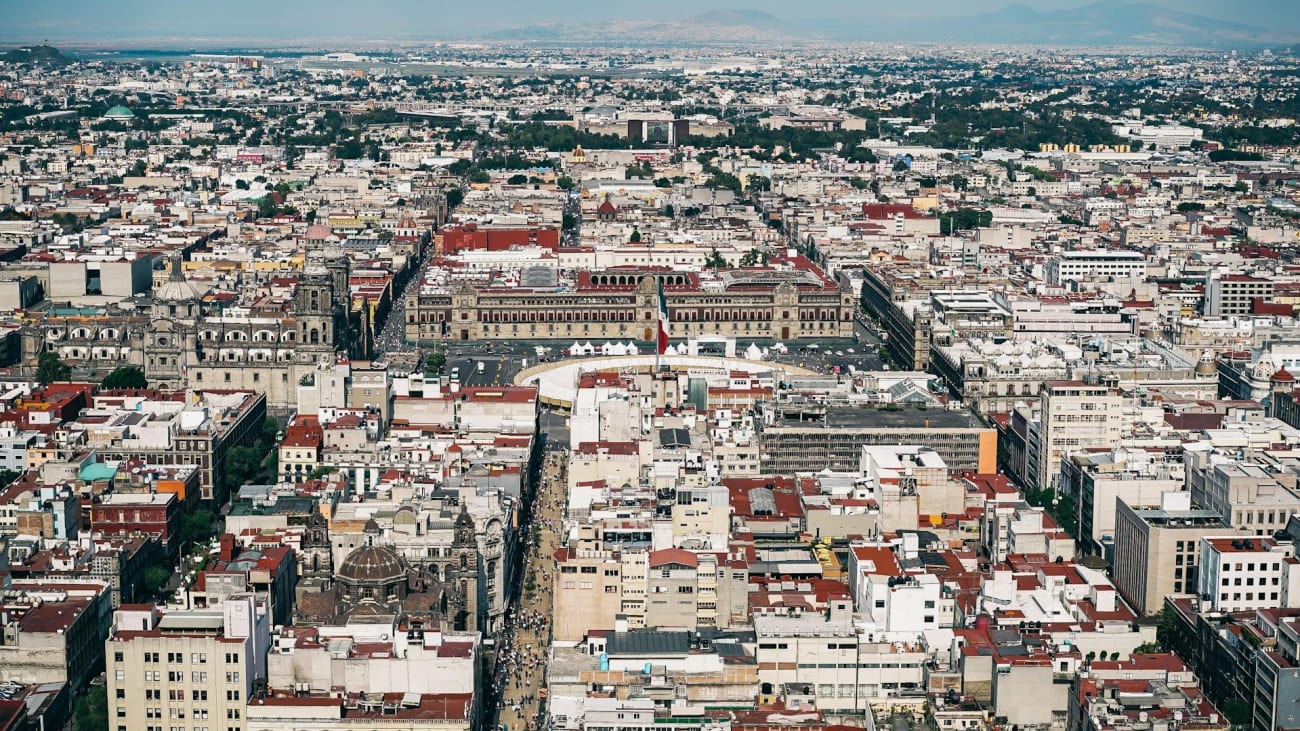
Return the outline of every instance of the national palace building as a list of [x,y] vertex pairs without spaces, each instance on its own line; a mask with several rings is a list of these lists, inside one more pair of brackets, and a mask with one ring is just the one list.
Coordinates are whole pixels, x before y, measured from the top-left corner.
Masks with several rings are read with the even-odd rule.
[[657,320],[659,283],[663,284],[673,338],[714,335],[779,341],[852,337],[856,299],[854,293],[842,290],[806,257],[782,258],[765,267],[706,269],[698,274],[666,267],[630,266],[593,271],[566,272],[536,267],[513,272],[467,270],[452,262],[433,261],[420,287],[413,286],[405,301],[406,335],[408,342],[426,344],[449,340],[653,340]]

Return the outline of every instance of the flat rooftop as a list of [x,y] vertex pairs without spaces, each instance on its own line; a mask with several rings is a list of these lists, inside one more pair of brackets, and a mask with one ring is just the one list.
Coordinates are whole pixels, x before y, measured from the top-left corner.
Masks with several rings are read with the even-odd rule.
[[810,414],[808,418],[801,419],[788,416],[777,420],[770,428],[791,428],[853,430],[896,429],[915,429],[922,430],[945,429],[970,429],[987,428],[969,411],[954,411],[936,408],[922,409],[906,406],[895,409],[886,409],[870,407],[833,407],[826,408],[824,420]]

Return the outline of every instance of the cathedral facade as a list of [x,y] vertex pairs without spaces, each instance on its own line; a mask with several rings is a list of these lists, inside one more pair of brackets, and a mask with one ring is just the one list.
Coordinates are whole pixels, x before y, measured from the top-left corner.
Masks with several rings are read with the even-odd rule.
[[386,542],[377,524],[369,522],[360,545],[350,550],[337,567],[333,567],[328,529],[322,516],[309,521],[299,558],[304,580],[297,598],[295,623],[306,625],[338,624],[370,616],[396,616],[405,626],[460,632],[480,632],[479,581],[480,568],[475,521],[463,505],[455,520],[452,544],[444,549],[431,548],[427,555],[414,560],[403,557],[395,547]]
[[340,249],[329,248],[310,251],[289,307],[280,312],[237,314],[204,310],[204,292],[183,277],[178,256],[172,260],[170,277],[155,289],[151,302],[98,311],[52,308],[31,314],[23,335],[23,358],[31,363],[45,350],[54,351],[82,377],[101,376],[124,364],[141,367],[153,388],[247,389],[266,393],[270,408],[294,406],[298,383],[321,362],[332,362],[340,354],[355,358],[369,357],[368,328],[360,313],[352,310],[349,298],[349,261]]

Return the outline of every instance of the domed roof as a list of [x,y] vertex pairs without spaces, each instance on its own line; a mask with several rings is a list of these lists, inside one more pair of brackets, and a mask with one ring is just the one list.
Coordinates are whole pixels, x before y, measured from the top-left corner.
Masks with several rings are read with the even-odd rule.
[[180,268],[180,256],[174,256],[172,262],[172,271],[167,281],[157,288],[154,295],[158,301],[169,302],[183,302],[197,300],[201,295],[199,289],[185,278]]
[[1271,378],[1271,381],[1276,382],[1293,382],[1297,379],[1283,367],[1274,373]]
[[379,546],[362,546],[351,552],[344,560],[337,573],[338,579],[359,584],[382,584],[399,580],[405,577],[405,568],[400,558],[390,548]]
[[308,227],[305,236],[307,240],[323,240],[332,236],[332,230],[326,225],[319,223],[314,223]]
[[135,116],[133,112],[125,106],[118,105],[112,107],[106,111],[103,117],[107,119],[133,119]]

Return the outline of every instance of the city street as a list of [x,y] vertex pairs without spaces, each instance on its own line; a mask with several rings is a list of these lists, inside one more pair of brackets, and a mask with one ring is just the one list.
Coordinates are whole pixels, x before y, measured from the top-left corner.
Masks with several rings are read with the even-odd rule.
[[[511,385],[515,376],[520,369],[520,361],[519,357],[490,355],[462,356],[449,355],[446,367],[446,373],[457,372],[461,385],[478,387],[485,386],[500,386]],[[478,363],[483,363],[483,370],[479,372]]]
[[405,315],[404,308],[406,291],[413,287],[417,290],[422,284],[426,270],[432,258],[433,244],[424,247],[418,267],[401,291],[394,293],[394,301],[381,329],[375,336],[374,350],[377,356],[390,352],[405,349]]
[[541,480],[528,522],[522,528],[526,532],[525,567],[523,584],[507,617],[507,632],[502,636],[494,682],[498,728],[508,731],[532,731],[542,726],[541,717],[545,704],[545,682],[551,637],[553,553],[560,547],[561,516],[565,506],[567,455],[563,452],[547,452]]

